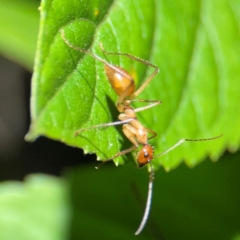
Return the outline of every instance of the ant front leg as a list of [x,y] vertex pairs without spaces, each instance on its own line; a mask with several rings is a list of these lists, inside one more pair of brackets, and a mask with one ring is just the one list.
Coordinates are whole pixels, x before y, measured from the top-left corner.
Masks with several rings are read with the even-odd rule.
[[107,162],[113,161],[115,158],[119,157],[131,152],[137,148],[136,146],[132,146],[132,147],[119,152],[116,154],[111,158],[103,160],[102,161],[99,165],[95,167],[97,169],[102,165]]
[[114,160],[116,158],[124,155],[131,152],[137,148],[137,146],[133,146],[129,148],[119,152],[116,154],[110,159],[103,160],[105,161],[103,162]]

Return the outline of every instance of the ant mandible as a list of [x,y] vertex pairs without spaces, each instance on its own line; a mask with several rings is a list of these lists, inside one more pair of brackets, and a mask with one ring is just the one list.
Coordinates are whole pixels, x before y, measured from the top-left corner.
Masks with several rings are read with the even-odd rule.
[[[110,63],[89,51],[77,47],[71,44],[66,38],[63,30],[60,30],[62,39],[70,47],[76,50],[91,56],[104,64],[106,74],[112,88],[118,96],[116,107],[120,113],[118,117],[119,121],[101,124],[81,129],[75,132],[75,135],[78,135],[84,131],[95,128],[122,125],[124,135],[130,140],[133,146],[118,153],[110,159],[107,159],[103,162],[109,161],[133,151],[140,147],[142,148],[138,151],[136,159],[139,167],[142,167],[149,163],[150,169],[148,195],[143,217],[139,227],[135,233],[135,235],[140,234],[146,224],[149,215],[151,204],[153,184],[154,172],[151,162],[154,159],[164,155],[177,147],[186,141],[206,141],[219,138],[222,135],[213,138],[197,139],[189,139],[183,138],[167,150],[153,157],[154,151],[152,146],[147,142],[151,139],[157,136],[157,133],[143,126],[137,118],[136,113],[153,107],[162,103],[158,100],[138,100],[136,98],[159,72],[159,68],[151,63],[147,61],[126,53],[112,53],[105,51],[101,44],[100,47],[104,54],[124,56],[144,64],[155,69],[153,72],[137,90],[135,88],[135,83],[133,78],[127,71],[120,67],[114,65]],[[130,105],[134,101],[151,103],[149,105],[135,109]],[[148,134],[152,134],[149,138]]]

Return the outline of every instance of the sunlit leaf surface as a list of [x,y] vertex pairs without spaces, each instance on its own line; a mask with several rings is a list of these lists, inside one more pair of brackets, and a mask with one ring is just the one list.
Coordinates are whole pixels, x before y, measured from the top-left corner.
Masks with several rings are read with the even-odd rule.
[[[165,156],[154,160],[155,168],[162,165],[166,170],[174,169],[183,159],[189,167],[194,166],[209,155],[212,160],[217,160],[220,154],[227,148],[233,151],[238,150],[240,135],[239,93],[240,85],[239,77],[240,73],[240,43],[239,38],[240,6],[237,0],[212,2],[213,1],[129,1],[125,0],[111,1],[79,1],[44,1],[41,6],[41,22],[32,91],[32,124],[27,138],[32,140],[41,135],[64,142],[69,145],[83,148],[86,153],[95,152],[100,160],[110,158],[120,151],[132,145],[123,135],[120,127],[99,128],[86,131],[79,136],[73,136],[76,130],[97,124],[111,122],[117,120],[118,113],[115,107],[117,97],[111,88],[105,76],[103,64],[92,58],[68,47],[60,36],[60,29],[64,30],[68,39],[73,45],[92,51],[105,59],[98,44],[102,43],[105,49],[110,52],[122,52],[129,53],[148,60],[160,67],[160,72],[139,97],[141,99],[161,100],[163,104],[138,114],[139,120],[147,127],[157,132],[158,136],[149,142],[155,147],[155,154],[162,152],[182,138],[207,138],[223,134],[223,138],[213,141],[194,143],[186,143]],[[135,77],[138,86],[147,78],[152,70],[143,65],[122,57],[115,57],[109,56],[109,61],[126,69]],[[123,164],[123,158],[121,157],[114,161]]]

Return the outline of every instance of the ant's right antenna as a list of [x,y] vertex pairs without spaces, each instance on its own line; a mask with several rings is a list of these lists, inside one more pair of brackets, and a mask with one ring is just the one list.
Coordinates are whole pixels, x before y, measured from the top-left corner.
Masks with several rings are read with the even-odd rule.
[[149,163],[150,169],[149,182],[148,191],[148,195],[147,200],[143,217],[141,222],[140,225],[135,233],[135,235],[139,235],[145,226],[149,216],[151,205],[152,198],[153,186],[154,175],[154,171],[153,167],[151,163]]

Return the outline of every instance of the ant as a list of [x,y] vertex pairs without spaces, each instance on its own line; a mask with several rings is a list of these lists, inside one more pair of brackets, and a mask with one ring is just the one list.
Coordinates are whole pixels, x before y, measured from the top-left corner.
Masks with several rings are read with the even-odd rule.
[[[151,139],[157,136],[157,133],[143,126],[137,118],[136,113],[142,111],[149,109],[162,103],[158,100],[141,100],[136,98],[159,72],[159,68],[151,63],[147,61],[126,53],[111,53],[104,50],[100,43],[100,47],[103,53],[107,55],[117,55],[126,57],[139,62],[153,68],[154,70],[141,86],[136,90],[134,79],[127,71],[120,67],[113,65],[91,52],[77,47],[73,45],[66,38],[63,30],[60,30],[62,39],[70,47],[76,50],[91,56],[95,59],[103,63],[108,80],[112,88],[118,96],[116,107],[120,113],[118,117],[119,121],[101,124],[81,129],[75,132],[75,135],[78,135],[84,131],[95,128],[122,125],[122,129],[125,136],[129,139],[133,146],[118,153],[111,158],[103,161],[103,162],[110,161],[120,156],[127,154],[140,147],[140,150],[137,152],[136,159],[138,167],[142,167],[148,164],[150,168],[148,191],[148,196],[143,217],[139,227],[135,233],[136,236],[141,233],[146,224],[150,211],[152,195],[154,175],[154,170],[151,161],[154,159],[164,155],[176,148],[186,141],[194,142],[197,141],[204,141],[213,140],[221,137],[222,135],[213,138],[197,139],[191,139],[183,138],[167,150],[153,157],[154,151],[152,146],[147,142]],[[145,102],[149,103],[149,105],[135,109],[131,105],[132,101]],[[148,134],[152,134],[149,138]]]

